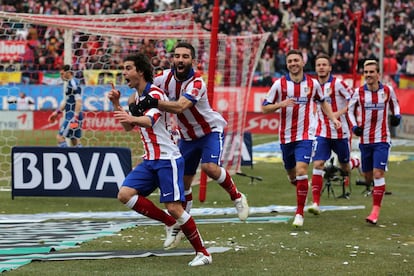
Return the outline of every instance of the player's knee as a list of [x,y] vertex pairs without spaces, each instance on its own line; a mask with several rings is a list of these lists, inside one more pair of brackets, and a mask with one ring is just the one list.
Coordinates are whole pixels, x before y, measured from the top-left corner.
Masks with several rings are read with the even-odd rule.
[[201,165],[201,169],[210,177],[214,179],[216,179],[220,176],[220,172],[221,172],[220,168],[217,164],[213,163],[204,163]]
[[166,208],[169,214],[175,218],[177,218],[176,219],[180,217],[184,211],[182,204],[183,203],[176,201],[178,202],[171,202],[166,204]]
[[322,160],[317,160],[313,162],[313,168],[319,170],[323,170],[324,168],[324,161]]
[[128,202],[131,199],[132,195],[128,192],[122,189],[118,192],[117,197],[117,199],[124,204]]

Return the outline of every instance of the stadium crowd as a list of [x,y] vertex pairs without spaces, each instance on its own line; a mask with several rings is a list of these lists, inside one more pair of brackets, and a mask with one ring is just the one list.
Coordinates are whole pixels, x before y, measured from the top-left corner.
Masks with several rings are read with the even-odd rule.
[[[293,31],[298,33],[298,45],[303,54],[306,63],[305,72],[314,72],[314,59],[318,53],[323,52],[330,55],[334,73],[351,73],[354,56],[354,49],[356,41],[356,13],[360,13],[362,17],[361,25],[360,48],[358,59],[361,63],[365,59],[378,59],[380,47],[380,0],[355,1],[351,0],[273,0],[253,0],[239,1],[228,0],[221,1],[219,25],[219,32],[231,35],[259,34],[266,32],[271,33],[256,71],[262,76],[286,73],[285,54],[293,45]],[[206,30],[210,30],[213,0],[70,0],[12,1],[1,1],[0,9],[9,12],[40,14],[70,14],[74,15],[125,14],[163,11],[193,6],[196,22]],[[414,76],[414,1],[408,0],[385,1],[384,73],[389,74],[401,73]],[[28,40],[29,49],[24,56],[23,61],[2,65],[2,71],[25,70],[56,70],[62,66],[63,40],[63,31],[49,27],[41,29],[27,29],[19,31],[19,38]],[[118,52],[117,45],[112,45],[115,49],[110,53],[103,50],[102,42],[97,41],[95,35],[78,38],[87,45],[78,49],[75,69],[116,69],[122,57],[115,58]],[[168,52],[171,47],[166,44],[136,41],[140,44],[144,43],[149,54],[154,56],[153,63],[156,67],[164,68],[169,66]],[[167,53],[166,58],[158,59],[160,52]],[[362,64],[357,67],[362,69]]]

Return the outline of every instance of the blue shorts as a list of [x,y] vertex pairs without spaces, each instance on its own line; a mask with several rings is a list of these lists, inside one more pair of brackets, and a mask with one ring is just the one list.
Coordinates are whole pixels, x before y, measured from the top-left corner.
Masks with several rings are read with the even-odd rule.
[[160,203],[180,201],[185,201],[183,176],[184,168],[184,159],[181,157],[173,160],[145,160],[137,166],[128,174],[123,183],[122,186],[133,188],[137,190],[138,194],[146,197],[152,193],[155,189],[160,188]]
[[201,159],[201,163],[214,163],[221,166],[221,156],[223,148],[223,134],[220,132],[212,132],[201,138],[194,140],[190,141],[186,141],[182,139],[179,142],[179,146],[181,153],[184,158],[185,162],[185,168],[184,175],[195,175],[199,164]]
[[303,162],[309,164],[311,159],[312,151],[312,146],[313,140],[301,140],[303,141],[298,141],[285,144],[281,144],[280,147],[282,152],[284,165],[285,169],[288,170],[292,169],[296,166],[296,162]]
[[331,150],[337,154],[339,163],[345,164],[349,162],[350,156],[349,141],[347,138],[341,139],[333,139],[317,136],[313,143],[313,155],[312,157],[313,161],[317,160],[321,160],[325,161],[329,159],[331,155]]
[[362,172],[370,172],[375,168],[380,169],[386,171],[388,160],[390,148],[390,144],[383,142],[381,143],[363,144],[359,144],[361,155],[361,168]]
[[83,121],[81,120],[79,120],[79,126],[78,128],[74,130],[70,128],[70,120],[65,119],[60,127],[59,132],[58,132],[60,136],[62,136],[66,138],[76,138],[80,139],[82,136],[82,127]]

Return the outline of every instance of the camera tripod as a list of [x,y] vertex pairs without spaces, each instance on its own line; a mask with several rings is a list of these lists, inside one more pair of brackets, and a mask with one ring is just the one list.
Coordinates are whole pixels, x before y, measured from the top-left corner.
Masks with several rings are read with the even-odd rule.
[[363,180],[358,179],[355,184],[359,186],[365,186],[365,188],[363,192],[361,193],[366,197],[371,195],[372,193],[371,187],[373,186],[373,183],[367,183]]
[[[330,196],[330,194],[332,194],[334,198],[342,198],[349,199],[350,197],[351,191],[347,192],[346,191],[346,178],[347,176],[343,174],[339,175],[341,176],[337,176],[337,175],[326,178],[325,184],[321,192],[321,195],[326,189],[328,194],[328,199]],[[336,182],[339,182],[342,186],[342,195],[336,197],[335,192],[331,184]]]
[[250,178],[250,184],[255,184],[254,181],[254,180],[261,181],[263,180],[263,178],[259,176],[255,176],[249,175],[246,174],[241,172],[237,172],[236,174],[241,176]]

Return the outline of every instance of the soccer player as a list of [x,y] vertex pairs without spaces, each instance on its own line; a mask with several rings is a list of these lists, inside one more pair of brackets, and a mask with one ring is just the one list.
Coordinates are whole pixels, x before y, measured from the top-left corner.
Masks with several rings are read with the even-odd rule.
[[348,112],[352,126],[352,130],[355,135],[360,136],[360,142],[359,146],[362,160],[361,169],[364,175],[366,183],[374,183],[372,194],[373,201],[371,212],[365,221],[374,225],[377,223],[383,197],[386,187],[385,176],[391,144],[391,137],[387,118],[391,111],[391,117],[390,124],[393,126],[398,126],[401,120],[400,109],[397,98],[392,86],[383,84],[379,81],[380,77],[378,61],[372,60],[366,60],[363,66],[363,73],[365,80],[365,84],[355,91],[348,107]]
[[347,120],[347,106],[353,92],[344,82],[335,78],[331,73],[332,69],[329,56],[325,54],[319,54],[315,60],[315,68],[318,80],[324,94],[326,101],[330,104],[335,116],[341,123],[341,127],[336,129],[334,124],[321,109],[319,105],[317,111],[318,119],[316,131],[316,138],[313,147],[313,155],[312,160],[313,164],[312,187],[313,204],[308,209],[309,212],[319,216],[320,213],[320,200],[323,183],[324,167],[325,162],[331,157],[331,151],[336,153],[339,163],[342,177],[348,177],[351,169],[350,164],[350,142],[349,144],[350,131]]
[[24,111],[31,110],[34,104],[35,104],[32,100],[28,98],[24,92],[19,92],[19,97],[14,99],[8,100],[8,103],[11,104],[16,104],[16,110]]
[[56,121],[60,115],[64,112],[65,114],[64,120],[60,127],[59,131],[56,137],[59,147],[75,146],[79,147],[81,146],[82,128],[83,117],[82,108],[83,103],[82,96],[82,92],[79,81],[75,78],[70,65],[64,65],[60,72],[61,77],[64,82],[64,98],[57,109],[49,116],[48,120],[51,124]]
[[[155,107],[171,113],[177,114],[177,121],[181,137],[179,144],[180,150],[185,160],[185,167],[184,180],[186,200],[186,210],[189,212],[192,206],[192,192],[191,185],[193,182],[196,172],[201,160],[201,169],[211,178],[217,181],[221,187],[227,191],[236,208],[240,220],[246,220],[249,213],[249,208],[245,195],[239,192],[230,175],[221,165],[221,160],[224,128],[227,123],[221,115],[212,109],[208,101],[206,85],[199,73],[195,72],[193,68],[195,61],[195,49],[191,44],[184,42],[180,42],[175,47],[173,55],[173,68],[165,70],[158,74],[154,80],[154,84],[164,90],[168,95],[170,101],[155,99],[151,97],[147,97],[142,101],[140,106],[144,109]],[[177,243],[181,237],[177,235]]]
[[[167,227],[167,239],[171,238],[172,230],[177,226],[181,229],[196,251],[196,256],[189,264],[189,266],[198,266],[212,263],[212,258],[204,246],[201,236],[191,215],[184,210],[181,202],[184,201],[184,186],[183,182],[184,170],[184,160],[169,131],[167,122],[168,118],[167,113],[154,107],[145,111],[138,109],[137,103],[148,94],[159,100],[169,100],[164,92],[153,84],[153,68],[148,58],[141,53],[125,57],[123,67],[123,75],[129,87],[136,90],[129,98],[128,103],[132,114],[123,110],[119,103],[120,93],[113,87],[108,96],[113,105],[115,112],[115,118],[119,120],[126,131],[130,131],[137,125],[140,129],[141,137],[145,151],[143,161],[128,174],[118,194],[118,199],[126,206],[141,214],[164,223]],[[168,214],[151,202],[147,197],[158,187],[160,191],[160,202],[165,204]]]
[[301,52],[297,50],[290,50],[286,56],[286,61],[288,74],[275,81],[265,97],[262,106],[262,112],[267,113],[280,112],[280,118],[279,137],[283,160],[290,182],[296,186],[297,208],[293,223],[294,228],[303,226],[304,220],[304,208],[308,191],[308,167],[311,160],[312,150],[312,145],[315,133],[316,117],[314,109],[314,100],[320,103],[323,111],[327,114],[328,118],[333,121],[335,128],[339,128],[341,124],[335,117],[329,104],[325,99],[318,81],[304,74],[303,69],[305,65]]

